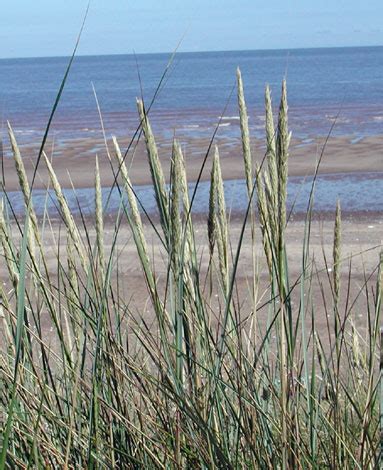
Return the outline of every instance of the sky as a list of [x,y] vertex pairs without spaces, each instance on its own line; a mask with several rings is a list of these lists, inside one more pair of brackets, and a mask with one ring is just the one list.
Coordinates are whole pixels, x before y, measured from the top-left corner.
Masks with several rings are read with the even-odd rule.
[[[175,49],[181,40],[180,51],[267,49],[287,49],[309,47],[325,47],[383,45],[383,0],[177,0],[91,0],[89,12],[77,54],[84,55],[168,52]],[[0,19],[0,58],[19,57],[66,56],[71,54],[87,6],[88,0],[2,0]]]

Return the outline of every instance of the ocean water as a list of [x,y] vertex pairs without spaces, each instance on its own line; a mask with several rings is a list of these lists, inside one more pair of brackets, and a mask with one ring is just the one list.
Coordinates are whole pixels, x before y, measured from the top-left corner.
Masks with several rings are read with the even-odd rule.
[[[265,83],[270,83],[276,107],[279,99],[282,77],[287,76],[290,113],[290,126],[295,136],[303,139],[328,133],[335,116],[339,115],[333,133],[339,135],[351,135],[355,141],[367,135],[375,135],[382,132],[383,120],[383,47],[366,47],[362,48],[341,48],[191,53],[180,53],[175,56],[151,109],[153,127],[160,137],[170,138],[176,132],[197,138],[210,136],[219,116],[224,115],[219,132],[221,136],[238,136],[238,124],[235,86],[235,73],[238,65],[242,71],[250,117],[250,127],[254,135],[262,135],[264,126],[263,96]],[[138,125],[135,99],[142,94],[147,105],[151,102],[171,54],[76,57],[52,126],[52,133],[57,141],[76,138],[100,136],[100,123],[92,83],[96,91],[108,134],[131,136]],[[0,114],[3,125],[9,119],[22,142],[29,142],[42,135],[69,58],[38,58],[34,59],[0,59]]]

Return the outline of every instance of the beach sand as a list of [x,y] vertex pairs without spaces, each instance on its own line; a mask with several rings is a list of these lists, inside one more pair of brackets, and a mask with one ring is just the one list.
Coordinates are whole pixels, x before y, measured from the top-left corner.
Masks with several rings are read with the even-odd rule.
[[[331,136],[326,144],[325,137],[305,140],[292,139],[290,150],[289,176],[308,176],[313,174],[318,159],[323,151],[319,174],[348,173],[383,172],[383,136],[373,136],[367,137],[353,144],[354,136],[345,136],[339,137]],[[80,139],[66,142],[62,147],[52,147],[49,141],[45,150],[53,160],[53,165],[62,187],[71,187],[72,182],[75,188],[94,187],[94,170],[96,153],[98,155],[103,187],[109,187],[113,184],[114,176],[103,139]],[[223,175],[227,179],[242,179],[244,175],[241,144],[239,140],[219,138],[216,141],[220,151]],[[132,183],[136,185],[151,184],[150,173],[143,138],[137,144],[132,144],[126,159],[129,166]],[[209,139],[181,139],[186,163],[189,182],[196,181],[209,145]],[[18,181],[8,142],[4,142],[5,157],[3,161],[3,171],[6,190],[18,190]],[[23,159],[28,175],[32,176],[38,153],[38,148],[24,144],[21,149]],[[159,152],[165,175],[169,175],[171,155],[171,141],[158,141]],[[41,159],[34,188],[45,188],[49,182],[44,160]],[[258,162],[262,161],[265,151],[263,141],[257,140],[252,143],[253,153]],[[203,181],[209,179],[211,166],[211,151],[201,177]],[[112,143],[108,141],[109,152],[113,166],[117,167],[114,157]],[[123,151],[127,148],[129,140],[120,139],[120,146]]]
[[[383,222],[381,216],[374,219],[356,215],[353,219],[347,218],[342,225],[342,249],[340,317],[352,321],[359,329],[362,336],[367,333],[367,321],[366,292],[375,288],[379,255],[382,248]],[[138,320],[142,318],[156,329],[156,323],[144,276],[127,220],[123,220],[117,239],[115,260],[112,271],[112,283],[122,305],[128,306],[129,316]],[[319,218],[312,223],[311,232],[309,262],[314,271],[311,293],[315,327],[320,332],[326,348],[334,338],[327,336],[328,324],[332,327],[334,322],[331,297],[333,236],[334,224],[333,220]],[[240,321],[250,322],[252,307],[251,287],[252,277],[252,246],[249,226],[247,227],[240,255],[234,292],[234,302],[239,312]],[[295,321],[298,317],[302,263],[302,253],[304,230],[304,220],[289,222],[286,239],[290,285],[295,286],[292,292],[292,303]],[[270,296],[269,278],[262,246],[260,230],[256,231],[256,256],[258,267],[259,281],[257,311],[258,332],[260,336],[265,332],[267,324],[268,301]],[[52,284],[58,283],[57,276],[58,268],[57,253],[59,248],[61,266],[66,267],[65,254],[66,250],[65,229],[56,221],[46,232],[44,239],[44,250]],[[144,232],[148,243],[151,260],[156,274],[158,291],[161,298],[165,298],[166,286],[166,254],[158,238],[150,224],[146,223]],[[209,289],[206,275],[209,262],[206,221],[200,215],[195,223],[197,252],[200,265],[200,283],[203,294],[207,299]],[[216,282],[210,302],[211,321],[217,325],[221,320],[224,307],[223,297]],[[235,254],[243,219],[240,215],[230,219],[231,252]],[[106,220],[104,233],[105,239],[105,252],[107,259],[113,243],[114,224]],[[49,338],[53,323],[42,313],[42,326],[45,333]],[[5,263],[1,263],[0,274],[2,281],[10,288]],[[88,219],[87,227],[92,244],[96,240],[94,227]],[[213,259],[213,269],[216,277],[218,268],[217,253]],[[307,313],[306,321],[307,327],[311,328],[311,314]],[[14,225],[13,230],[16,235],[18,230]],[[369,300],[372,308],[373,295]],[[135,324],[130,319],[128,325]],[[311,305],[311,299],[305,298]]]
[[[383,234],[383,218],[371,219],[360,217],[353,220],[347,219],[343,221],[342,232],[342,258],[341,271],[342,297],[345,298],[348,285],[349,268],[353,269],[350,289],[351,294],[350,305],[357,298],[353,311],[358,320],[366,320],[364,287],[365,280],[378,266]],[[314,277],[313,300],[322,316],[318,316],[319,322],[325,322],[323,295],[318,282],[323,283],[325,300],[329,302],[329,276],[332,281],[332,258],[334,221],[318,219],[312,223],[309,261],[314,263],[314,271],[318,274]],[[122,281],[121,286],[125,299],[131,298],[131,304],[141,312],[144,308],[148,308],[148,298],[141,269],[129,228],[124,224],[118,239],[119,267]],[[250,285],[252,278],[252,249],[250,227],[248,225],[242,246],[236,278],[236,292],[234,296],[242,306],[242,313],[249,313],[251,300]],[[291,286],[300,283],[302,268],[302,250],[305,224],[303,220],[290,222],[287,229],[286,243]],[[166,264],[164,264],[164,251],[152,227],[146,224],[145,231],[159,284],[163,287],[166,277]],[[201,269],[201,285],[204,285],[209,259],[206,221],[201,219],[195,224],[196,242]],[[268,300],[269,278],[261,240],[261,233],[257,229],[256,238],[256,256],[259,267],[259,307]],[[239,236],[244,217],[237,216],[230,221],[231,250],[234,256],[237,249]],[[111,246],[113,227],[106,227],[107,247]],[[297,309],[299,287],[294,290],[293,300]],[[218,269],[217,253],[214,257],[214,271]],[[264,306],[261,318],[266,319]],[[376,276],[372,276],[372,284],[375,285]],[[331,304],[327,306],[331,314]],[[358,310],[362,304],[364,310]],[[342,302],[342,309],[346,305]],[[260,322],[265,326],[264,321]]]

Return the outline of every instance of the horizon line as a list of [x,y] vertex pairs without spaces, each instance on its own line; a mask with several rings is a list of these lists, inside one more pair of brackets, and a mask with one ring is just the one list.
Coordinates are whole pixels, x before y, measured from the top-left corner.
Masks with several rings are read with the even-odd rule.
[[[348,46],[327,46],[307,47],[275,48],[243,49],[212,50],[194,51],[177,51],[175,55],[184,54],[199,54],[210,53],[245,52],[289,51],[300,50],[312,50],[335,49],[353,49],[376,48],[382,48],[383,45],[375,44],[370,45]],[[131,56],[154,55],[164,55],[173,54],[175,51],[147,52],[141,52],[135,53],[134,51],[129,53],[120,53],[86,54],[76,54],[76,57],[95,57],[118,56]],[[72,56],[69,54],[67,55],[55,55],[33,56],[0,57],[0,60],[12,60],[43,59],[66,58]]]

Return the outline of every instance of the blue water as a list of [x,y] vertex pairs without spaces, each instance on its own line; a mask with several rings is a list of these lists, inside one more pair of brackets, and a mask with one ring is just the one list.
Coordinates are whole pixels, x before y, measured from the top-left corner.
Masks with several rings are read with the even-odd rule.
[[[342,174],[320,175],[316,182],[314,196],[314,211],[325,212],[334,211],[339,198],[344,212],[382,212],[383,173],[361,173],[359,174]],[[296,214],[304,214],[307,210],[312,184],[312,178],[290,177],[288,185],[288,197],[287,204],[288,210]],[[84,215],[93,215],[95,210],[94,188],[83,188],[75,191],[68,189],[64,190],[65,197],[71,210],[75,215],[79,215],[79,207]],[[245,212],[247,204],[247,188],[244,180],[228,180],[224,182],[226,202],[228,210],[235,212]],[[41,216],[46,208],[51,216],[59,216],[59,206],[53,191],[35,190],[33,196],[33,202],[37,214]],[[153,188],[149,185],[134,187],[137,198],[146,212],[152,215],[158,213]],[[121,206],[121,199],[126,202],[125,195],[122,199],[118,189],[103,188],[102,193],[105,212],[111,214],[117,212]],[[209,198],[209,182],[201,182],[197,189],[193,206],[193,213],[207,214]],[[22,216],[24,212],[24,203],[20,192],[8,192],[7,195],[14,211],[17,216]],[[189,191],[191,196],[195,188],[195,184],[189,184]]]
[[[382,133],[383,120],[383,47],[307,49],[264,51],[186,53],[177,54],[164,81],[162,89],[152,109],[152,118],[156,132],[167,137],[176,129],[198,137],[210,134],[227,102],[225,125],[219,133],[230,136],[238,134],[236,94],[232,93],[237,65],[242,69],[252,131],[256,135],[261,135],[263,130],[263,91],[266,82],[270,84],[276,104],[279,97],[281,79],[287,75],[290,112],[290,124],[295,136],[302,137],[327,134],[334,117],[339,111],[339,117],[334,130],[334,134],[355,134],[355,138]],[[137,125],[135,98],[141,95],[141,86],[147,104],[151,99],[169,59],[170,54],[148,54],[135,56],[129,55],[76,57],[51,130],[59,141],[76,137],[90,137],[100,132],[99,118],[91,84],[94,84],[105,121],[107,133],[130,136]],[[23,142],[41,135],[47,120],[69,58],[38,58],[34,59],[0,59],[0,115],[3,121],[10,120]]]

